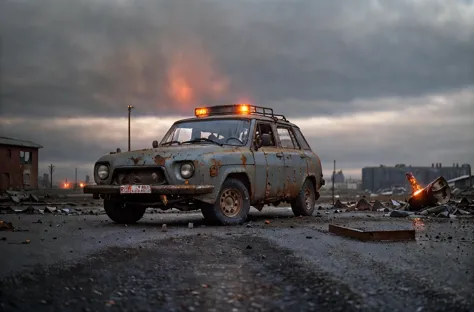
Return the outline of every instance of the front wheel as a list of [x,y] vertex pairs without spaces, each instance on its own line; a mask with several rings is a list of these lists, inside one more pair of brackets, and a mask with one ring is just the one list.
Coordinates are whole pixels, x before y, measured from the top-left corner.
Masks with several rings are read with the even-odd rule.
[[314,212],[316,201],[316,194],[314,185],[310,179],[306,179],[297,197],[291,202],[291,206],[293,213],[297,216],[311,216]]
[[224,182],[215,203],[213,204],[202,204],[204,205],[201,209],[204,217],[207,221],[221,225],[235,225],[244,223],[248,216],[250,209],[250,202],[249,193],[245,185],[240,180],[232,178],[228,178]]
[[145,213],[146,207],[138,205],[133,205],[127,204],[122,201],[115,199],[104,199],[104,208],[106,213],[111,220],[119,224],[131,224],[135,223],[141,219]]

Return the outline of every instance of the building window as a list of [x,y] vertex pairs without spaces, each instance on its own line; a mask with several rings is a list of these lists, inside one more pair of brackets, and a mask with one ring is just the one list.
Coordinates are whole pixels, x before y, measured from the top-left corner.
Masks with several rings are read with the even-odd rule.
[[23,184],[26,186],[30,186],[31,181],[30,180],[30,174],[28,173],[24,173],[23,178]]
[[29,152],[21,151],[20,152],[20,163],[25,164],[31,164],[32,162],[32,153],[28,151]]
[[11,149],[7,149],[7,156],[10,160],[12,157],[12,150]]

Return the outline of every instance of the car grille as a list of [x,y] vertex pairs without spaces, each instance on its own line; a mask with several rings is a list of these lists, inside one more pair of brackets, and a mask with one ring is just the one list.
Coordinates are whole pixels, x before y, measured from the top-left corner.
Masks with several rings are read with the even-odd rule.
[[157,185],[167,184],[166,178],[161,168],[152,168],[154,169],[146,168],[137,169],[133,168],[128,169],[117,169],[114,173],[113,184],[118,185],[140,184]]

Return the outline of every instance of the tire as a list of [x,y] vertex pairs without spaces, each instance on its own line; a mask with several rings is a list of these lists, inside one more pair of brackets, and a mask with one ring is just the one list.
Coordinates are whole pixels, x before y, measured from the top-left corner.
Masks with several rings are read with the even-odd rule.
[[295,216],[312,216],[315,209],[316,199],[316,194],[314,185],[312,181],[308,179],[306,179],[297,197],[292,200],[291,205],[292,210]]
[[245,185],[240,180],[232,178],[228,178],[224,182],[214,204],[203,204],[201,210],[204,217],[210,223],[221,225],[236,225],[244,223],[247,219],[250,209],[250,203],[249,192]]
[[116,223],[121,224],[131,224],[135,223],[141,219],[145,213],[146,207],[138,205],[125,205],[122,201],[114,199],[104,199],[104,208],[106,213],[110,219]]

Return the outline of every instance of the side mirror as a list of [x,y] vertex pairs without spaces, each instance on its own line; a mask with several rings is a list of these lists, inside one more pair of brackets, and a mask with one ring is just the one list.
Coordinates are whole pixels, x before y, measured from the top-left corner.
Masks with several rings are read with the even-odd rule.
[[155,148],[159,147],[158,146],[158,141],[154,140],[152,143],[152,147]]

